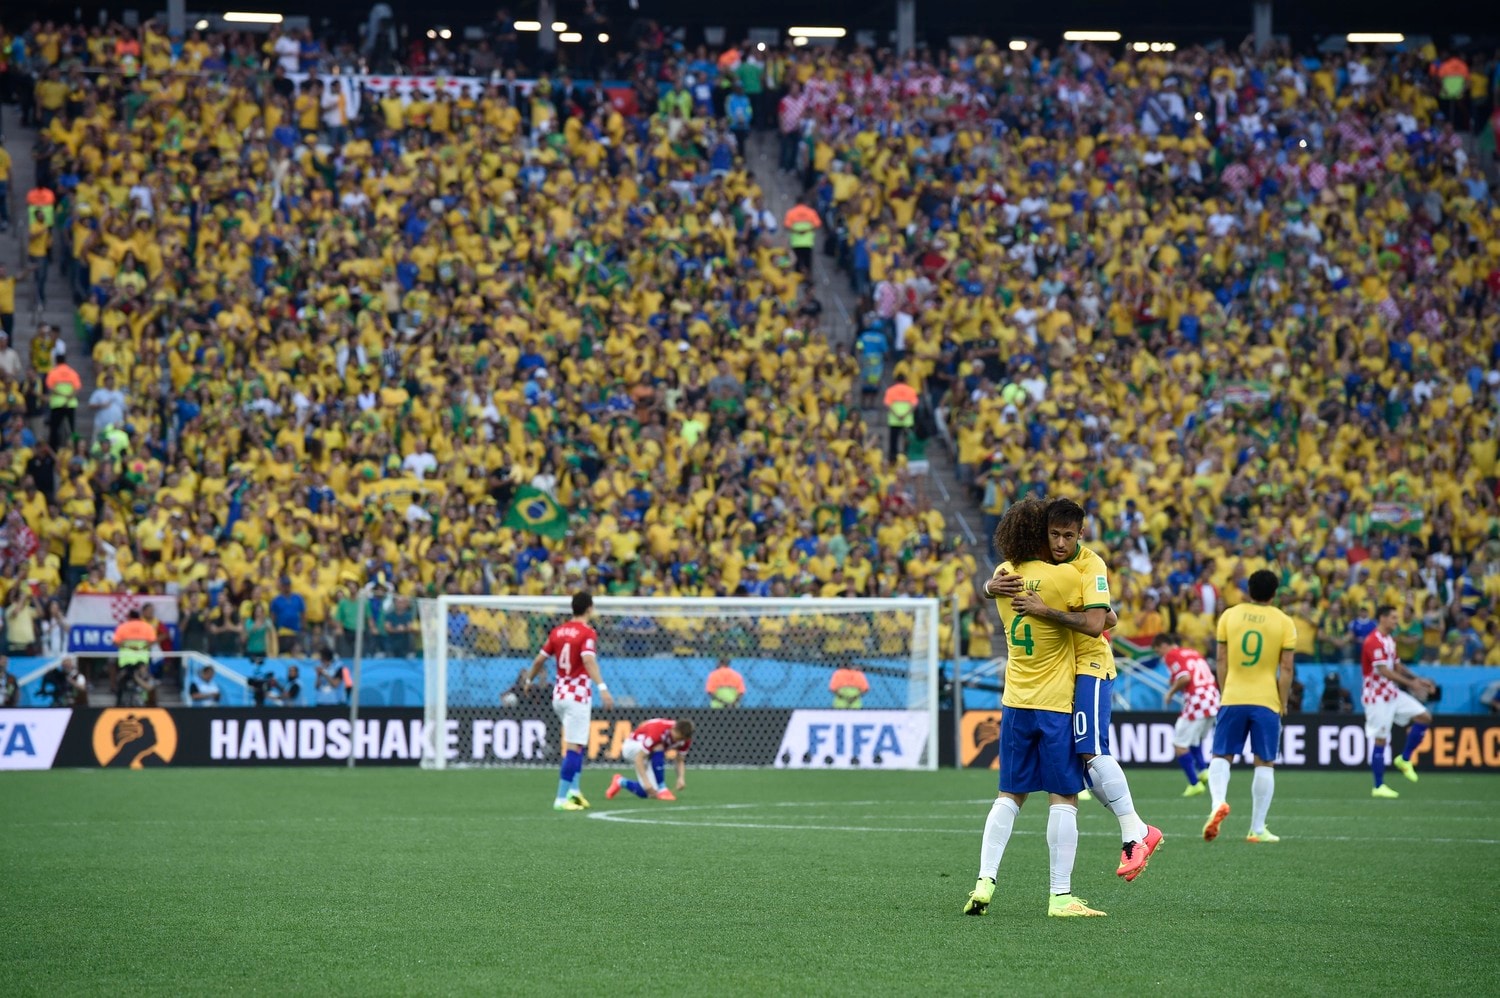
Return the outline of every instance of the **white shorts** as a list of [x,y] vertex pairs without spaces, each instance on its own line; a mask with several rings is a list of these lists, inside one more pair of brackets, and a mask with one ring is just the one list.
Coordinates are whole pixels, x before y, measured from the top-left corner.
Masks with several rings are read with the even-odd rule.
[[1173,746],[1179,748],[1189,748],[1195,745],[1201,745],[1206,739],[1214,724],[1214,719],[1210,717],[1201,718],[1196,720],[1188,720],[1180,716],[1174,724]]
[[553,709],[562,723],[563,743],[588,745],[591,716],[591,703],[581,703],[570,700],[557,699],[553,701]]
[[646,789],[654,793],[661,788],[657,786],[654,769],[651,764],[651,757],[654,753],[646,749],[645,744],[631,737],[624,742],[621,749],[622,759],[633,767],[638,759],[644,755],[646,759],[646,765],[644,771],[644,778]]
[[1370,738],[1381,740],[1389,740],[1393,725],[1406,725],[1414,718],[1426,712],[1427,707],[1408,693],[1399,690],[1394,700],[1364,705],[1366,714],[1365,731]]

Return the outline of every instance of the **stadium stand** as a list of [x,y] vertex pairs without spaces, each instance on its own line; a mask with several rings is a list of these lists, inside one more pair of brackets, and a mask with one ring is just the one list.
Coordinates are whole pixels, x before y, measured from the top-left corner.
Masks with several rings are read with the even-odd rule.
[[861,327],[895,359],[888,375],[922,391],[989,526],[1018,491],[1085,495],[1093,537],[1119,571],[1125,650],[1168,628],[1201,645],[1216,607],[1237,601],[1249,572],[1273,564],[1286,577],[1309,658],[1343,659],[1377,599],[1407,607],[1402,641],[1423,660],[1499,664],[1500,512],[1496,505],[1496,404],[1500,397],[1500,211],[1453,113],[1492,139],[1490,68],[1476,63],[1466,95],[1444,95],[1435,52],[1264,57],[1199,49],[1117,56],[1089,46],[1013,53],[986,44],[937,64],[806,47],[765,55],[674,51],[655,35],[619,64],[627,97],[556,74],[528,92],[487,47],[417,43],[409,71],[491,68],[493,81],[430,97],[318,80],[344,57],[313,40],[163,34],[150,25],[79,32],[38,25],[4,42],[30,60],[41,185],[57,194],[53,239],[99,382],[108,390],[86,436],[45,451],[45,355],[6,387],[6,595],[25,579],[44,601],[71,592],[181,588],[186,634],[241,643],[255,620],[270,616],[293,643],[346,633],[354,591],[371,583],[406,597],[438,592],[554,592],[584,583],[618,593],[932,594],[960,600],[969,655],[992,649],[974,598],[977,558],[946,537],[947,523],[904,487],[920,449],[894,454],[858,404],[858,358],[829,332],[742,152],[752,127],[766,130],[825,222],[817,248],[836,257],[865,301]]
[[[428,100],[364,94],[364,117],[345,120],[315,98],[231,70],[174,73],[169,41],[148,27],[140,39],[143,74],[130,79],[101,45],[73,105],[39,117],[60,196],[58,230],[100,383],[130,386],[117,411],[95,416],[93,441],[57,439],[59,479],[48,489],[25,472],[40,443],[17,442],[9,461],[18,510],[38,542],[16,573],[51,592],[183,587],[182,606],[203,641],[223,617],[245,629],[257,607],[276,617],[283,651],[324,635],[353,588],[373,582],[408,597],[443,592],[542,593],[588,584],[621,593],[954,593],[977,568],[971,555],[945,559],[942,514],[912,505],[880,447],[866,447],[864,415],[852,406],[854,359],[830,347],[785,247],[771,240],[761,190],[743,170],[734,135],[666,75],[648,114],[627,115],[585,91],[543,87],[513,104],[503,87]],[[208,70],[208,55],[183,49],[188,71]],[[301,596],[282,617],[276,595]]]

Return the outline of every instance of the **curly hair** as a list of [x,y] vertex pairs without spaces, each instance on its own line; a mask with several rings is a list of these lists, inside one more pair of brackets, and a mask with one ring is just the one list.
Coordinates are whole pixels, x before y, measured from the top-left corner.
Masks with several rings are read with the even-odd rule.
[[1004,559],[1015,565],[1028,561],[1045,558],[1048,550],[1048,505],[1040,500],[1028,498],[1015,503],[1004,515],[994,534],[994,545]]

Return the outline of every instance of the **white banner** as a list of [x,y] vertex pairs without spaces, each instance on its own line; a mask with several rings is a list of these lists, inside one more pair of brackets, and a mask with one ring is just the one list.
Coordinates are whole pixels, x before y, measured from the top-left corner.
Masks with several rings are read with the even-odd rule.
[[820,768],[841,767],[885,769],[923,769],[922,755],[928,743],[931,716],[927,711],[905,710],[798,710],[793,712],[775,759],[777,768]]
[[0,709],[0,770],[44,770],[52,767],[73,712],[69,709]]
[[67,613],[67,622],[69,629],[69,651],[75,653],[108,653],[116,651],[112,640],[115,628],[126,620],[131,610],[142,610],[147,604],[154,608],[156,619],[166,625],[175,643],[178,618],[178,605],[175,597],[160,595],[119,594],[74,594]]
[[[326,93],[342,92],[349,121],[359,114],[361,88],[368,88],[375,97],[384,97],[394,92],[408,104],[416,94],[429,99],[440,91],[458,99],[466,88],[474,98],[480,97],[493,82],[486,77],[335,74],[319,74],[318,78],[324,85]],[[532,79],[514,81],[517,91],[523,95],[529,95],[536,82]],[[286,78],[301,88],[310,75],[300,72],[286,74]]]

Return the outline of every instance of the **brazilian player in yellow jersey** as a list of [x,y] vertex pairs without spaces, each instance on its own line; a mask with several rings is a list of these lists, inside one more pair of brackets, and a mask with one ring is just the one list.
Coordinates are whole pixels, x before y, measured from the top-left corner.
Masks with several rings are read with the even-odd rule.
[[1266,819],[1274,792],[1274,763],[1279,751],[1281,720],[1287,709],[1294,672],[1293,660],[1297,639],[1295,623],[1271,602],[1280,583],[1272,571],[1258,570],[1247,580],[1250,601],[1227,609],[1218,619],[1216,667],[1221,699],[1208,778],[1213,810],[1202,832],[1206,841],[1213,841],[1231,810],[1226,800],[1230,774],[1230,759],[1244,749],[1248,737],[1255,760],[1249,843],[1273,843],[1280,840],[1266,829]]
[[[1084,785],[1083,766],[1072,742],[1072,708],[1075,662],[1073,633],[1057,623],[1018,611],[1004,599],[997,603],[1009,647],[1002,707],[999,794],[987,816],[982,843],[979,877],[964,907],[965,914],[984,915],[991,903],[999,866],[1021,808],[1030,792],[1047,791],[1050,803],[1047,837],[1051,859],[1049,917],[1083,917],[1104,915],[1071,894],[1071,876],[1078,846],[1077,795]],[[1021,575],[1024,589],[1051,608],[1064,609],[1078,600],[1082,581],[1074,570],[1050,564],[1047,556],[1046,505],[1036,499],[1014,503],[995,531],[995,546],[1007,560],[1004,566]]]
[[[1073,736],[1076,750],[1083,760],[1088,782],[1100,802],[1117,817],[1121,832],[1121,858],[1116,873],[1127,881],[1137,879],[1164,838],[1159,828],[1146,824],[1136,813],[1128,781],[1118,761],[1110,754],[1109,727],[1116,665],[1104,630],[1118,622],[1112,608],[1107,566],[1099,555],[1079,542],[1086,513],[1074,500],[1059,497],[1046,502],[1049,555],[1052,563],[1077,572],[1082,587],[1078,597],[1062,610],[1047,607],[1031,593],[1023,592],[1013,595],[1013,608],[1035,618],[1045,619],[1071,630],[1074,643],[1076,676],[1073,697]],[[1015,586],[998,584],[992,588],[996,596]]]

